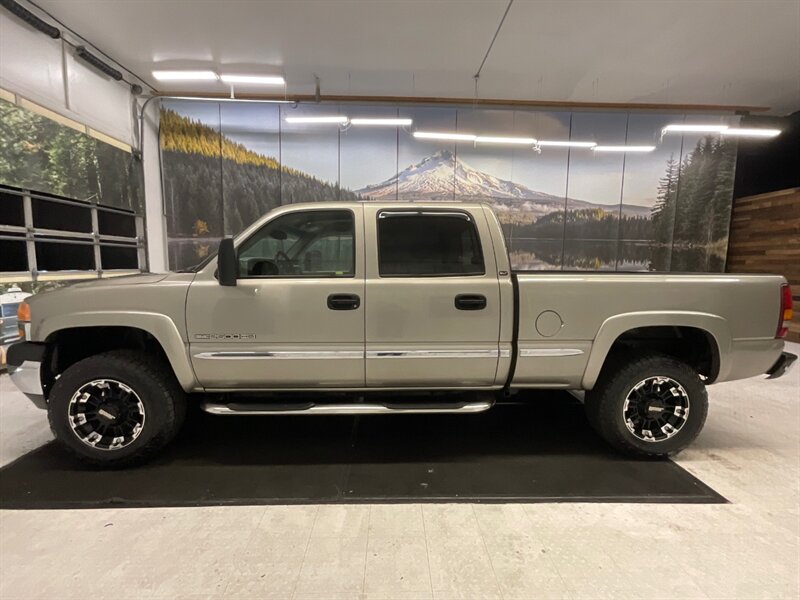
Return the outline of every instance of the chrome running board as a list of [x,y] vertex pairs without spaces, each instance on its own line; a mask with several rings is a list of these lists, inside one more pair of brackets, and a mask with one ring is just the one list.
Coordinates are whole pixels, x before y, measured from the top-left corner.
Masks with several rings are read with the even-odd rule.
[[374,414],[402,414],[479,413],[490,409],[494,404],[494,398],[470,402],[448,403],[434,403],[426,404],[409,402],[405,406],[399,402],[394,402],[390,404],[366,403],[329,403],[321,404],[307,403],[294,406],[283,403],[272,405],[268,404],[234,403],[227,404],[206,402],[201,405],[203,411],[217,415],[351,415]]

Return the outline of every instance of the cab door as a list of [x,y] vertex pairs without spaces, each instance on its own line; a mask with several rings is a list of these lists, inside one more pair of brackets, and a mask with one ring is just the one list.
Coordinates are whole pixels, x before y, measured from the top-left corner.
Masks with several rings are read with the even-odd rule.
[[488,225],[482,209],[418,208],[413,205],[401,208],[382,209],[365,205],[364,212],[367,238],[366,378],[368,386],[375,387],[470,388],[494,385],[498,365],[501,310],[499,284]]
[[275,216],[236,247],[240,270],[236,286],[220,286],[214,275],[216,265],[212,264],[200,272],[190,288],[187,300],[187,325],[192,361],[198,380],[205,388],[220,389],[348,388],[364,386],[364,282],[363,217],[361,207],[341,208],[323,205],[301,210],[289,207],[277,210]]

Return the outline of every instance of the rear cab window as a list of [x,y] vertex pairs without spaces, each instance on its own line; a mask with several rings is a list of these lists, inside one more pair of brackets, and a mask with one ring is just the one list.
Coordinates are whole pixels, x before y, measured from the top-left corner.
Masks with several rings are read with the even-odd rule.
[[469,214],[461,211],[397,210],[388,210],[379,212],[377,227],[379,273],[380,277],[436,277],[485,275],[484,258],[476,225]]

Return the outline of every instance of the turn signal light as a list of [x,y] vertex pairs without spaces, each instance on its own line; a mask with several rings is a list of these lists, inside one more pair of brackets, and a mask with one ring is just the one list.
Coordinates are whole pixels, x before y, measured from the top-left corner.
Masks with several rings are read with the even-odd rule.
[[30,307],[27,302],[24,301],[19,304],[17,312],[18,322],[18,331],[20,339],[25,339],[25,325],[30,323],[31,318],[31,314]]
[[792,300],[792,296],[789,284],[782,284],[781,289],[781,304],[778,325],[776,333],[776,338],[783,338],[787,337],[789,325],[793,317]]
[[31,318],[31,313],[29,304],[23,300],[18,306],[17,316],[19,322],[30,322]]

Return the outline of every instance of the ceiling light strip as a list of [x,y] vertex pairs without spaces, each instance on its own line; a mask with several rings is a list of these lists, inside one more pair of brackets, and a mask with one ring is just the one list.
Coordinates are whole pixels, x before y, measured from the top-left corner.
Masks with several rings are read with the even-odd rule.
[[151,72],[155,79],[159,81],[218,81],[218,76],[214,71],[206,70],[178,71],[180,70],[155,70]]
[[539,140],[536,146],[543,147],[565,147],[588,148],[592,148],[596,146],[596,142],[586,141],[551,140]]
[[221,74],[220,78],[223,83],[230,84],[244,84],[267,85],[285,85],[285,80],[283,76],[275,75],[253,75],[231,74]]
[[780,129],[760,128],[747,128],[731,127],[727,125],[715,124],[669,124],[662,129],[662,134],[671,133],[714,133],[727,136],[767,138],[775,137],[781,133]]
[[412,137],[419,139],[444,140],[449,141],[476,141],[477,135],[465,133],[443,132],[415,131]]
[[327,115],[325,116],[306,116],[286,117],[285,120],[287,123],[298,124],[326,124],[324,123],[333,124],[344,124],[348,122],[348,117],[345,115]]
[[366,118],[357,117],[349,119],[349,122],[353,125],[382,126],[410,126],[414,121],[410,118]]
[[537,142],[536,138],[522,137],[486,136],[478,136],[474,139],[475,143],[498,144],[508,144],[531,145],[535,145]]
[[662,129],[662,133],[685,133],[689,132],[700,133],[719,133],[729,128],[728,125],[720,124],[669,124]]
[[750,137],[767,138],[775,137],[781,133],[781,130],[777,129],[755,128],[729,128],[719,133],[726,136]]

